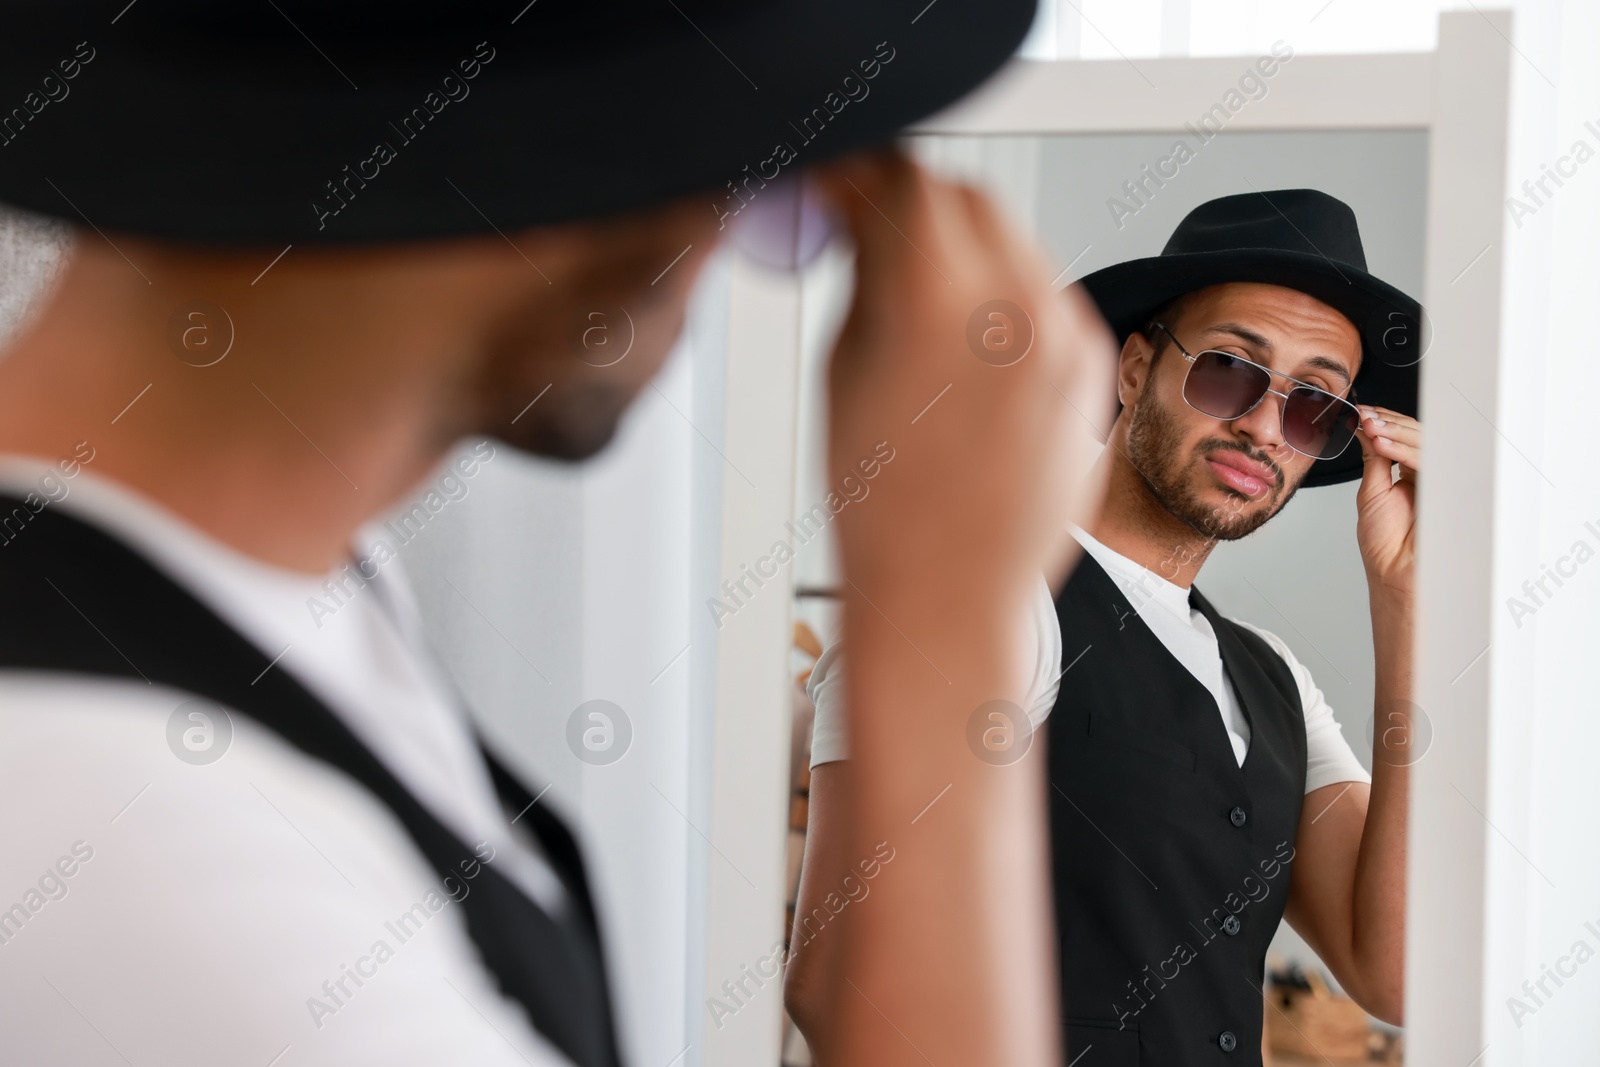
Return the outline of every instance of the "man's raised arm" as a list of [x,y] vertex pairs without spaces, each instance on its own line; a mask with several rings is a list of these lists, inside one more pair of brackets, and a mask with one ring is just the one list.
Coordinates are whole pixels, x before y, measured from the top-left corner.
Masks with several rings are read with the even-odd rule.
[[895,466],[875,487],[873,505],[842,512],[838,524],[845,581],[843,632],[853,660],[847,678],[853,807],[848,856],[869,856],[882,841],[896,857],[876,882],[870,903],[851,916],[848,942],[830,996],[840,1064],[1002,1063],[1012,1067],[1055,1064],[1059,1057],[1057,981],[1050,913],[1043,761],[1038,753],[1006,767],[980,761],[967,738],[979,706],[995,700],[1023,703],[1033,660],[1027,606],[1040,569],[1059,579],[1069,562],[1062,518],[1083,522],[1099,491],[1089,474],[1097,450],[1091,424],[1107,416],[1115,349],[1096,312],[1074,294],[1052,293],[1046,264],[978,192],[931,178],[903,157],[886,155],[829,168],[819,178],[848,221],[857,246],[857,295],[831,363],[830,468],[837,477],[886,438],[894,438]]

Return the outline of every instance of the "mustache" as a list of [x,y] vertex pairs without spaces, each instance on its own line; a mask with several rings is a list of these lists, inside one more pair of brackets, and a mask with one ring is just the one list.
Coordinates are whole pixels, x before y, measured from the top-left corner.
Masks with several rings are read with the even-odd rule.
[[1273,472],[1275,488],[1281,491],[1285,485],[1285,479],[1281,466],[1264,453],[1254,450],[1239,442],[1219,439],[1201,443],[1199,450],[1203,458],[1214,452],[1223,450],[1239,452],[1253,461],[1263,464]]

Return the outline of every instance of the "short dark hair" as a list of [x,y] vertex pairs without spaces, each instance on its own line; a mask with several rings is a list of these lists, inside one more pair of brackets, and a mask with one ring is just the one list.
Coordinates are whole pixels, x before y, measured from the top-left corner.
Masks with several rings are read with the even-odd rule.
[[1140,331],[1152,345],[1153,349],[1151,360],[1152,367],[1156,364],[1163,350],[1172,338],[1159,326],[1171,328],[1181,318],[1187,305],[1195,294],[1191,291],[1182,294],[1166,302],[1146,317],[1145,322]]
[[[1163,329],[1158,328],[1158,323],[1162,326],[1171,326],[1181,318],[1188,304],[1197,291],[1190,291],[1179,295],[1165,302],[1148,315],[1139,331],[1151,343],[1153,350],[1150,363],[1152,369],[1156,366],[1164,349],[1172,339]],[[1116,415],[1120,416],[1124,406],[1118,401]]]

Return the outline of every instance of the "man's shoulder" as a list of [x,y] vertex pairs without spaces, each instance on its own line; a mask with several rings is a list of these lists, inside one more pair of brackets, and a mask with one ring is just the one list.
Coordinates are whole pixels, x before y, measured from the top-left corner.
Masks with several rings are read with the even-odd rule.
[[1309,669],[1298,659],[1285,641],[1273,632],[1242,619],[1224,616],[1225,621],[1234,626],[1248,647],[1254,642],[1257,657],[1267,657],[1264,661],[1270,672],[1278,674],[1281,682],[1289,685],[1296,694],[1303,714],[1324,704],[1324,698]]
[[[221,794],[249,780],[289,779],[295,788],[326,789],[345,777],[308,757],[271,730],[243,714],[174,687],[131,680],[55,672],[0,670],[0,800],[35,791],[52,799],[47,811],[85,818],[106,802],[127,803],[140,788],[201,802],[216,802]],[[106,823],[120,810],[114,806],[101,820]]]
[[1275,633],[1246,620],[1224,615],[1225,620],[1257,638],[1263,643],[1280,659],[1292,669],[1300,664],[1287,644]]
[[98,757],[130,759],[141,749],[136,740],[151,733],[153,724],[193,697],[168,686],[127,679],[48,671],[0,669],[0,760],[28,766],[42,764],[71,764]]
[[387,848],[412,851],[392,813],[348,775],[308,755],[253,718],[176,688],[139,681],[47,672],[0,670],[0,804],[22,805],[35,814],[31,824],[48,841],[74,827],[120,827],[131,823],[152,831],[154,848],[177,855],[195,846],[197,833],[210,835],[204,844],[216,854],[264,847],[255,830],[285,829],[284,818],[298,822],[297,808],[334,836],[375,835]]
[[[292,1042],[297,1060],[308,1064],[470,1062],[501,1067],[565,1063],[495,987],[468,935],[463,914],[393,814],[349,776],[304,754],[261,724],[223,708],[229,727],[174,716],[193,695],[143,682],[0,670],[0,806],[12,814],[0,860],[0,999],[27,1008],[7,1024],[7,1049],[20,1060],[44,1062],[61,1041],[61,995],[86,1004],[120,1004],[126,1012],[117,1032],[163,1063],[198,1064],[265,1054]],[[205,743],[226,746],[207,763]]]

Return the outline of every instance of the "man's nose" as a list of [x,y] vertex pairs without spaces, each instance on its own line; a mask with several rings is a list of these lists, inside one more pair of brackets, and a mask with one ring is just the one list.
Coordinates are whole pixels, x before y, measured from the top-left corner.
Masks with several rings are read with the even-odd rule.
[[1285,446],[1282,422],[1284,398],[1274,391],[1268,391],[1253,409],[1231,423],[1234,431],[1247,437],[1254,444],[1265,451],[1274,452]]

